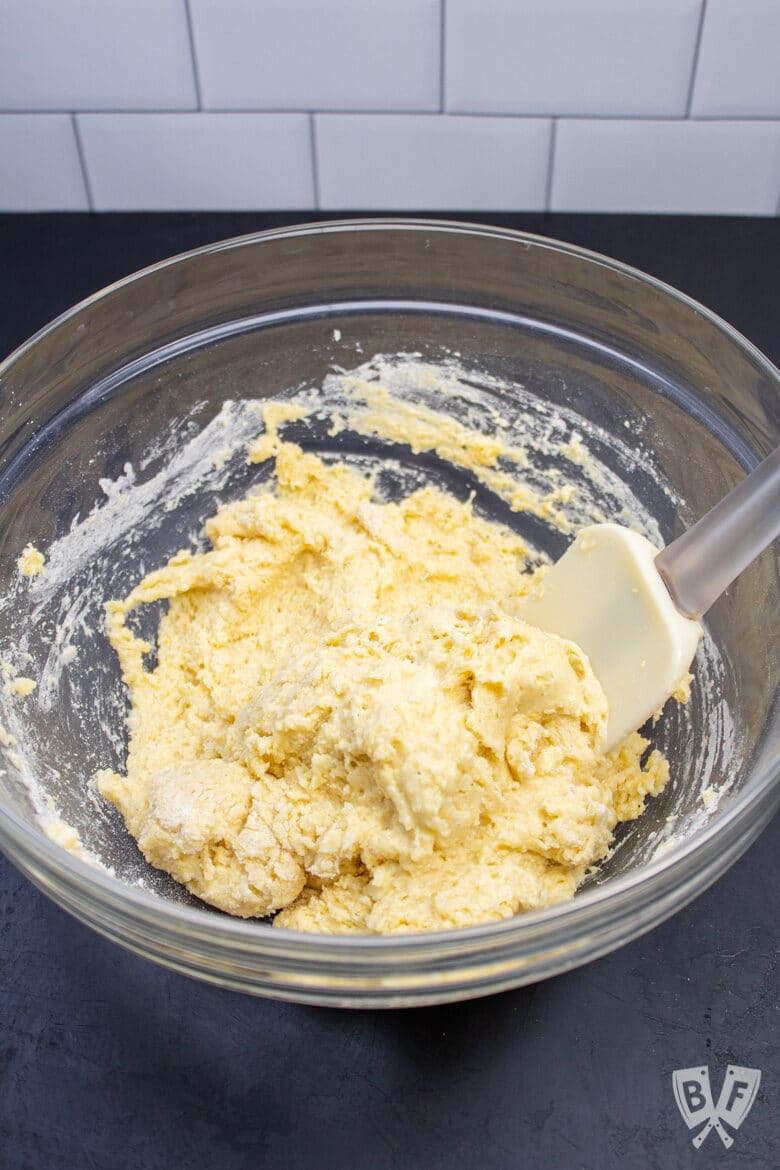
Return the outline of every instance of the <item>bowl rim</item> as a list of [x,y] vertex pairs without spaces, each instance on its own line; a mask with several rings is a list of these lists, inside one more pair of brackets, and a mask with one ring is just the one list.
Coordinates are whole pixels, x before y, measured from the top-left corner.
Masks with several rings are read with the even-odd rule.
[[[37,829],[0,799],[0,831],[24,852],[43,862],[50,876],[99,896],[104,904],[165,926],[192,928],[195,935],[205,931],[212,941],[250,945],[248,949],[279,951],[313,964],[321,957],[393,959],[433,949],[459,952],[470,944],[517,943],[528,937],[558,935],[567,925],[585,923],[608,905],[618,910],[639,890],[649,895],[668,874],[685,871],[694,854],[702,854],[729,827],[735,834],[750,818],[751,810],[763,800],[766,806],[780,803],[780,758],[759,773],[703,826],[639,868],[556,905],[477,925],[390,935],[330,935],[276,928],[261,919],[243,919],[166,900],[137,886],[126,884],[103,868],[80,859],[49,839],[42,828]],[[363,231],[416,231],[493,237],[514,245],[541,247],[594,263],[651,286],[698,313],[723,332],[748,355],[780,391],[780,370],[751,342],[720,316],[688,295],[642,270],[584,247],[539,234],[467,221],[413,217],[361,217],[303,223],[243,234],[182,252],[147,266],[101,288],[52,319],[0,361],[0,382],[12,365],[50,332],[99,301],[135,282],[194,257],[236,249],[282,238]],[[775,696],[773,710],[779,705],[780,695]]]

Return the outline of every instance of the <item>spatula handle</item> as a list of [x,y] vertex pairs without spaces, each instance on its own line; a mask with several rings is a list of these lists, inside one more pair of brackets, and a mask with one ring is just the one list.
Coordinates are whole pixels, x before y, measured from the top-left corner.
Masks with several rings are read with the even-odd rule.
[[659,553],[654,563],[679,611],[689,618],[700,618],[728,586],[780,533],[780,448],[777,448],[736,487],[691,528]]

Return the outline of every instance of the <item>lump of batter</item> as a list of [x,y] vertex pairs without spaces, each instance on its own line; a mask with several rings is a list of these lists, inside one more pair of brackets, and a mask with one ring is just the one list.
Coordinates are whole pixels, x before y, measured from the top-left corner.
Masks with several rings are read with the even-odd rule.
[[[600,750],[607,714],[605,695],[577,646],[524,624],[516,615],[516,600],[529,586],[523,542],[509,530],[479,518],[469,506],[429,486],[396,503],[377,502],[370,479],[343,465],[326,464],[292,444],[275,442],[277,485],[221,508],[205,527],[212,549],[202,554],[179,553],[163,568],[148,575],[124,601],[109,603],[109,628],[131,696],[130,737],[126,776],[104,771],[98,777],[100,792],[117,806],[145,856],[207,902],[240,917],[275,915],[275,926],[327,932],[402,932],[467,925],[553,904],[571,896],[591,865],[607,854],[616,823],[638,816],[647,794],[659,791],[668,779],[666,762],[654,752],[644,770],[639,763],[647,743],[637,733],[607,757]],[[127,619],[134,607],[163,600],[168,603],[159,623],[156,666],[147,669],[143,656],[152,648],[133,633]]]
[[43,572],[45,564],[45,556],[33,545],[29,542],[24,548],[17,561],[17,571],[21,576],[30,577],[34,577],[39,575]]

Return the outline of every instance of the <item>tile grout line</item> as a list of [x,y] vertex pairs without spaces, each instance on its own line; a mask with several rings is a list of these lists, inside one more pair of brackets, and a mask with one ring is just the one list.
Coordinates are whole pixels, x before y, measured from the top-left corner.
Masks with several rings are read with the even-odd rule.
[[320,188],[316,133],[315,120],[315,115],[312,111],[309,115],[310,142],[312,173],[314,201],[314,209],[318,211],[321,210],[320,199]]
[[553,118],[551,125],[549,149],[549,155],[546,181],[545,198],[545,211],[551,211],[551,202],[553,183],[554,164],[556,147],[558,118]]
[[[700,124],[717,123],[757,123],[778,124],[780,118],[764,114],[702,115],[636,114],[617,114],[533,113],[529,114],[488,111],[465,111],[447,110],[446,115],[452,118],[516,120],[521,121],[549,121],[554,119],[572,121],[681,123],[687,121]],[[293,117],[309,115],[312,111],[305,108],[234,107],[211,107],[202,110],[169,106],[156,109],[130,107],[118,108],[102,107],[75,111],[81,117],[105,116],[190,116],[199,112],[211,114],[228,115],[232,114]],[[384,109],[362,110],[323,109],[314,111],[318,115],[345,117],[388,117],[399,118],[440,117],[441,110],[390,110]],[[74,111],[62,108],[48,107],[35,109],[0,108],[0,115],[6,117],[68,115]]]
[[77,153],[84,183],[88,204],[89,211],[95,211],[94,198],[81,136],[76,113],[71,111],[70,117],[76,145]]
[[445,48],[446,40],[446,0],[440,0],[440,67],[439,90],[439,113],[445,113],[445,94],[446,78],[445,74],[446,64]]
[[691,73],[686,104],[685,117],[690,119],[693,100],[698,64],[707,5],[707,0],[702,0],[702,4],[699,19],[693,57]]
[[184,4],[193,72],[194,84],[198,111],[203,111],[202,92],[198,63],[195,42],[194,31],[190,7],[190,0],[184,0]]

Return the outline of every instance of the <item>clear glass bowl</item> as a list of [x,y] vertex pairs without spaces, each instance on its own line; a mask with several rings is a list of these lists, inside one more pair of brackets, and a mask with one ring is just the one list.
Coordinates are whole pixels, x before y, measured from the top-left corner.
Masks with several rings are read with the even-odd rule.
[[[780,378],[776,369],[736,331],[690,299],[633,269],[573,246],[500,229],[419,221],[367,220],[299,227],[231,240],[166,261],[99,292],[42,330],[0,366],[1,597],[18,599],[0,607],[0,651],[24,645],[33,675],[44,663],[56,630],[20,595],[15,561],[28,540],[44,550],[93,507],[103,478],[114,480],[132,463],[141,478],[155,474],[155,442],[199,403],[203,426],[228,398],[272,396],[297,385],[318,385],[334,363],[356,364],[355,339],[365,355],[416,350],[432,360],[454,349],[464,364],[523,385],[533,396],[576,412],[610,434],[637,436],[650,456],[616,467],[669,540],[716,501],[779,442]],[[263,922],[231,919],[198,902],[144,863],[117,815],[97,808],[88,785],[96,767],[121,760],[124,698],[113,653],[100,631],[101,595],[75,621],[79,672],[94,702],[73,702],[66,672],[55,695],[3,702],[6,727],[24,731],[25,753],[5,748],[0,788],[0,846],[16,866],[61,906],[117,943],[180,971],[244,991],[322,1004],[384,1006],[430,1003],[480,995],[544,978],[605,953],[654,926],[702,891],[740,855],[769,819],[779,799],[778,690],[780,623],[777,556],[769,549],[714,607],[707,622],[720,665],[711,687],[696,692],[688,716],[665,718],[654,733],[671,760],[673,780],[632,829],[624,830],[614,854],[571,903],[479,927],[396,937],[328,937],[278,930]],[[152,539],[124,547],[107,577],[115,595],[183,544],[213,510],[215,498],[206,492],[170,512]],[[117,876],[83,863],[41,832],[31,788],[54,797],[63,816]],[[702,807],[703,776],[720,799]],[[711,734],[716,705],[722,725],[715,744]]]

